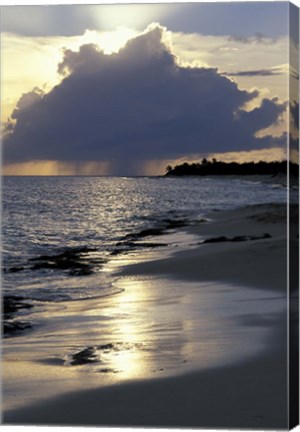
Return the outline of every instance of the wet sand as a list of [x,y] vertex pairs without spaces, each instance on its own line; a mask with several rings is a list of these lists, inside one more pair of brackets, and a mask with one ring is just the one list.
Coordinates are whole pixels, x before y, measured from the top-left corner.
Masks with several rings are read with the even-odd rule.
[[[174,375],[160,371],[155,375],[145,376],[145,366],[138,374],[134,366],[132,376],[127,374],[123,383],[117,381],[88,390],[74,391],[22,407],[3,411],[4,424],[25,424],[163,426],[218,428],[279,429],[287,428],[286,315],[285,305],[287,272],[286,265],[286,223],[284,207],[267,205],[247,208],[218,214],[214,221],[189,228],[190,232],[198,235],[200,245],[163,259],[125,266],[118,274],[117,286],[123,286],[130,297],[127,283],[151,280],[152,287],[158,281],[153,299],[155,304],[159,304],[159,292],[166,303],[171,289],[170,281],[174,280],[174,287],[184,286],[184,281],[194,287],[194,293],[184,296],[180,304],[198,305],[202,298],[196,293],[203,288],[206,293],[222,284],[235,293],[252,291],[251,301],[242,300],[245,308],[235,315],[234,309],[223,319],[226,325],[232,317],[235,321],[233,328],[247,329],[248,333],[231,335],[225,345],[225,351],[235,353],[229,361],[225,356],[222,364],[217,363],[223,353],[216,353],[215,362],[208,356],[206,365],[188,360],[197,354],[196,359],[200,358],[202,344],[192,343],[197,333],[197,308],[191,318],[192,330],[169,328],[165,335],[171,336],[170,358],[174,358],[174,330],[177,340],[179,357],[184,369]],[[142,292],[141,297],[119,304],[127,318],[131,317],[132,328],[127,328],[127,336],[136,329],[140,344],[145,342],[145,333],[150,331],[148,325],[140,332],[145,314],[135,315],[150,306],[149,294],[146,302],[143,296],[149,290],[133,289],[131,293]],[[247,236],[259,237],[267,233],[270,237],[260,239],[249,239],[242,241],[233,241],[234,237]],[[203,240],[225,236],[227,241],[203,244]],[[166,324],[159,318],[157,337],[161,338]],[[160,316],[170,310],[174,313],[179,304],[178,300],[175,309],[162,305]],[[183,348],[189,346],[195,347],[189,359]],[[269,308],[274,301],[282,305],[275,310]],[[128,364],[139,366],[134,361],[129,352]],[[205,304],[208,322],[210,313],[209,306]],[[164,280],[169,282],[164,296]],[[149,339],[154,337],[155,332],[153,327]],[[166,353],[162,353],[159,362],[166,357]],[[213,326],[206,331],[214,332]],[[124,338],[126,326],[122,328]],[[183,340],[178,342],[179,333]],[[153,316],[153,326],[157,320]],[[179,289],[174,294],[179,295]],[[96,323],[91,321],[90,326]]]

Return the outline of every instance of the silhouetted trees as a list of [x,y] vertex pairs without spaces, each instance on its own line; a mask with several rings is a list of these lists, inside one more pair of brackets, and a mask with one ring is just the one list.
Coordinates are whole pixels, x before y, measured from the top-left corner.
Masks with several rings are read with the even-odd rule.
[[[186,162],[173,168],[169,165],[166,170],[167,171],[166,176],[196,176],[219,175],[270,175],[287,174],[287,169],[288,165],[287,161],[283,161],[263,162],[265,161],[240,163],[236,162],[229,162],[229,163],[218,161],[214,158],[210,161],[204,158],[201,163],[194,163],[188,164]],[[289,169],[291,176],[299,176],[299,164],[289,162]]]

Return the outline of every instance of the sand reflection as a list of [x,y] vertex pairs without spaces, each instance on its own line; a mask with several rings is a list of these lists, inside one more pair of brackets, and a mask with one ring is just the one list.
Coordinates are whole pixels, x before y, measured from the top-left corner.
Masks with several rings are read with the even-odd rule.
[[[284,298],[272,298],[272,293],[222,284],[182,282],[165,278],[125,277],[116,281],[115,286],[122,292],[108,297],[45,305],[34,309],[29,318],[38,324],[33,331],[23,336],[5,341],[3,349],[3,372],[4,404],[7,409],[73,390],[86,389],[137,379],[149,379],[228,364],[264,349],[271,327],[268,323],[273,316],[284,309]],[[19,393],[16,398],[15,391],[16,387]],[[261,322],[262,315],[266,319]]]

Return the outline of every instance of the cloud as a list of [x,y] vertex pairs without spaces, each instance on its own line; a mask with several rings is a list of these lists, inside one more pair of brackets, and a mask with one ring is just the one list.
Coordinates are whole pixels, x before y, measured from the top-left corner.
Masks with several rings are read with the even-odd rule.
[[255,70],[243,71],[227,73],[228,72],[224,73],[224,75],[231,76],[247,77],[260,76],[265,76],[282,75],[284,72],[279,68],[274,68],[272,69],[263,69]]
[[12,115],[16,125],[7,131],[3,141],[4,163],[16,163],[32,161],[57,161],[70,163],[95,161],[109,163],[113,174],[134,174],[140,171],[140,165],[149,160],[177,158],[184,154],[249,150],[284,144],[285,139],[268,136],[257,138],[255,134],[275,123],[286,107],[276,99],[264,99],[261,106],[251,111],[244,111],[240,108],[258,96],[258,91],[240,90],[235,82],[222,75],[215,68],[187,67],[179,66],[174,55],[165,42],[165,29],[157,25],[152,25],[141,35],[131,40],[117,53],[106,55],[98,46],[90,44],[81,46],[78,52],[67,49],[57,69],[64,79],[50,91],[45,93],[37,89],[21,97]]
[[225,162],[234,162],[236,161],[240,163],[256,161],[264,161],[269,162],[281,160],[287,158],[286,148],[278,147],[278,148],[274,147],[270,149],[265,149],[249,151],[245,152],[231,152],[219,154],[210,154],[206,156],[210,159],[215,158],[218,160],[221,160]]
[[123,27],[113,31],[100,32],[87,30],[80,36],[39,37],[21,36],[9,33],[1,33],[2,65],[1,76],[3,92],[1,116],[2,121],[6,120],[10,115],[14,108],[21,94],[26,93],[36,86],[44,87],[45,83],[49,90],[62,79],[57,75],[57,65],[62,59],[62,53],[63,47],[77,51],[81,45],[93,43],[99,45],[105,53],[109,54],[113,52],[118,52],[120,48],[126,44],[127,40],[136,36],[139,32]]
[[[289,38],[286,36],[276,38],[276,42],[271,43],[271,39],[267,39],[268,43],[246,43],[236,40],[229,40],[229,36],[206,36],[198,34],[192,34],[176,33],[172,32],[173,52],[181,58],[183,66],[189,64],[195,67],[196,63],[201,66],[217,67],[220,72],[225,73],[229,76],[234,76],[240,88],[245,89],[249,91],[255,87],[259,89],[263,89],[268,88],[270,95],[277,96],[284,100],[288,99],[287,91],[288,85],[288,71],[287,54],[289,51]],[[238,72],[261,71],[259,70],[282,72],[281,74],[272,73],[272,75],[259,75],[237,74]],[[293,51],[294,56],[290,58],[297,58],[296,46]]]
[[236,34],[228,36],[228,40],[231,41],[240,42],[244,44],[251,44],[253,43],[266,44],[268,45],[276,43],[276,38],[269,38],[265,36],[262,33],[258,32],[253,36],[252,37],[248,37],[241,35]]

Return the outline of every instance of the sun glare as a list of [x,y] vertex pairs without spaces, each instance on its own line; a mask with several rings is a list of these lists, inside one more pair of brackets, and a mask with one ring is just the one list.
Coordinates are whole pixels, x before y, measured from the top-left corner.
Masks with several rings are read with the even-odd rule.
[[130,39],[134,38],[138,33],[138,31],[130,28],[124,27],[119,27],[113,31],[101,32],[87,30],[84,34],[80,39],[80,45],[84,43],[92,43],[97,45],[103,50],[105,54],[110,54],[119,51],[126,43]]
[[114,30],[120,27],[125,27],[139,30],[143,30],[147,25],[153,21],[157,21],[163,18],[166,14],[170,15],[170,8],[168,4],[120,4],[118,5],[102,5],[99,8],[99,5],[91,6],[91,12],[98,27],[107,29]]

